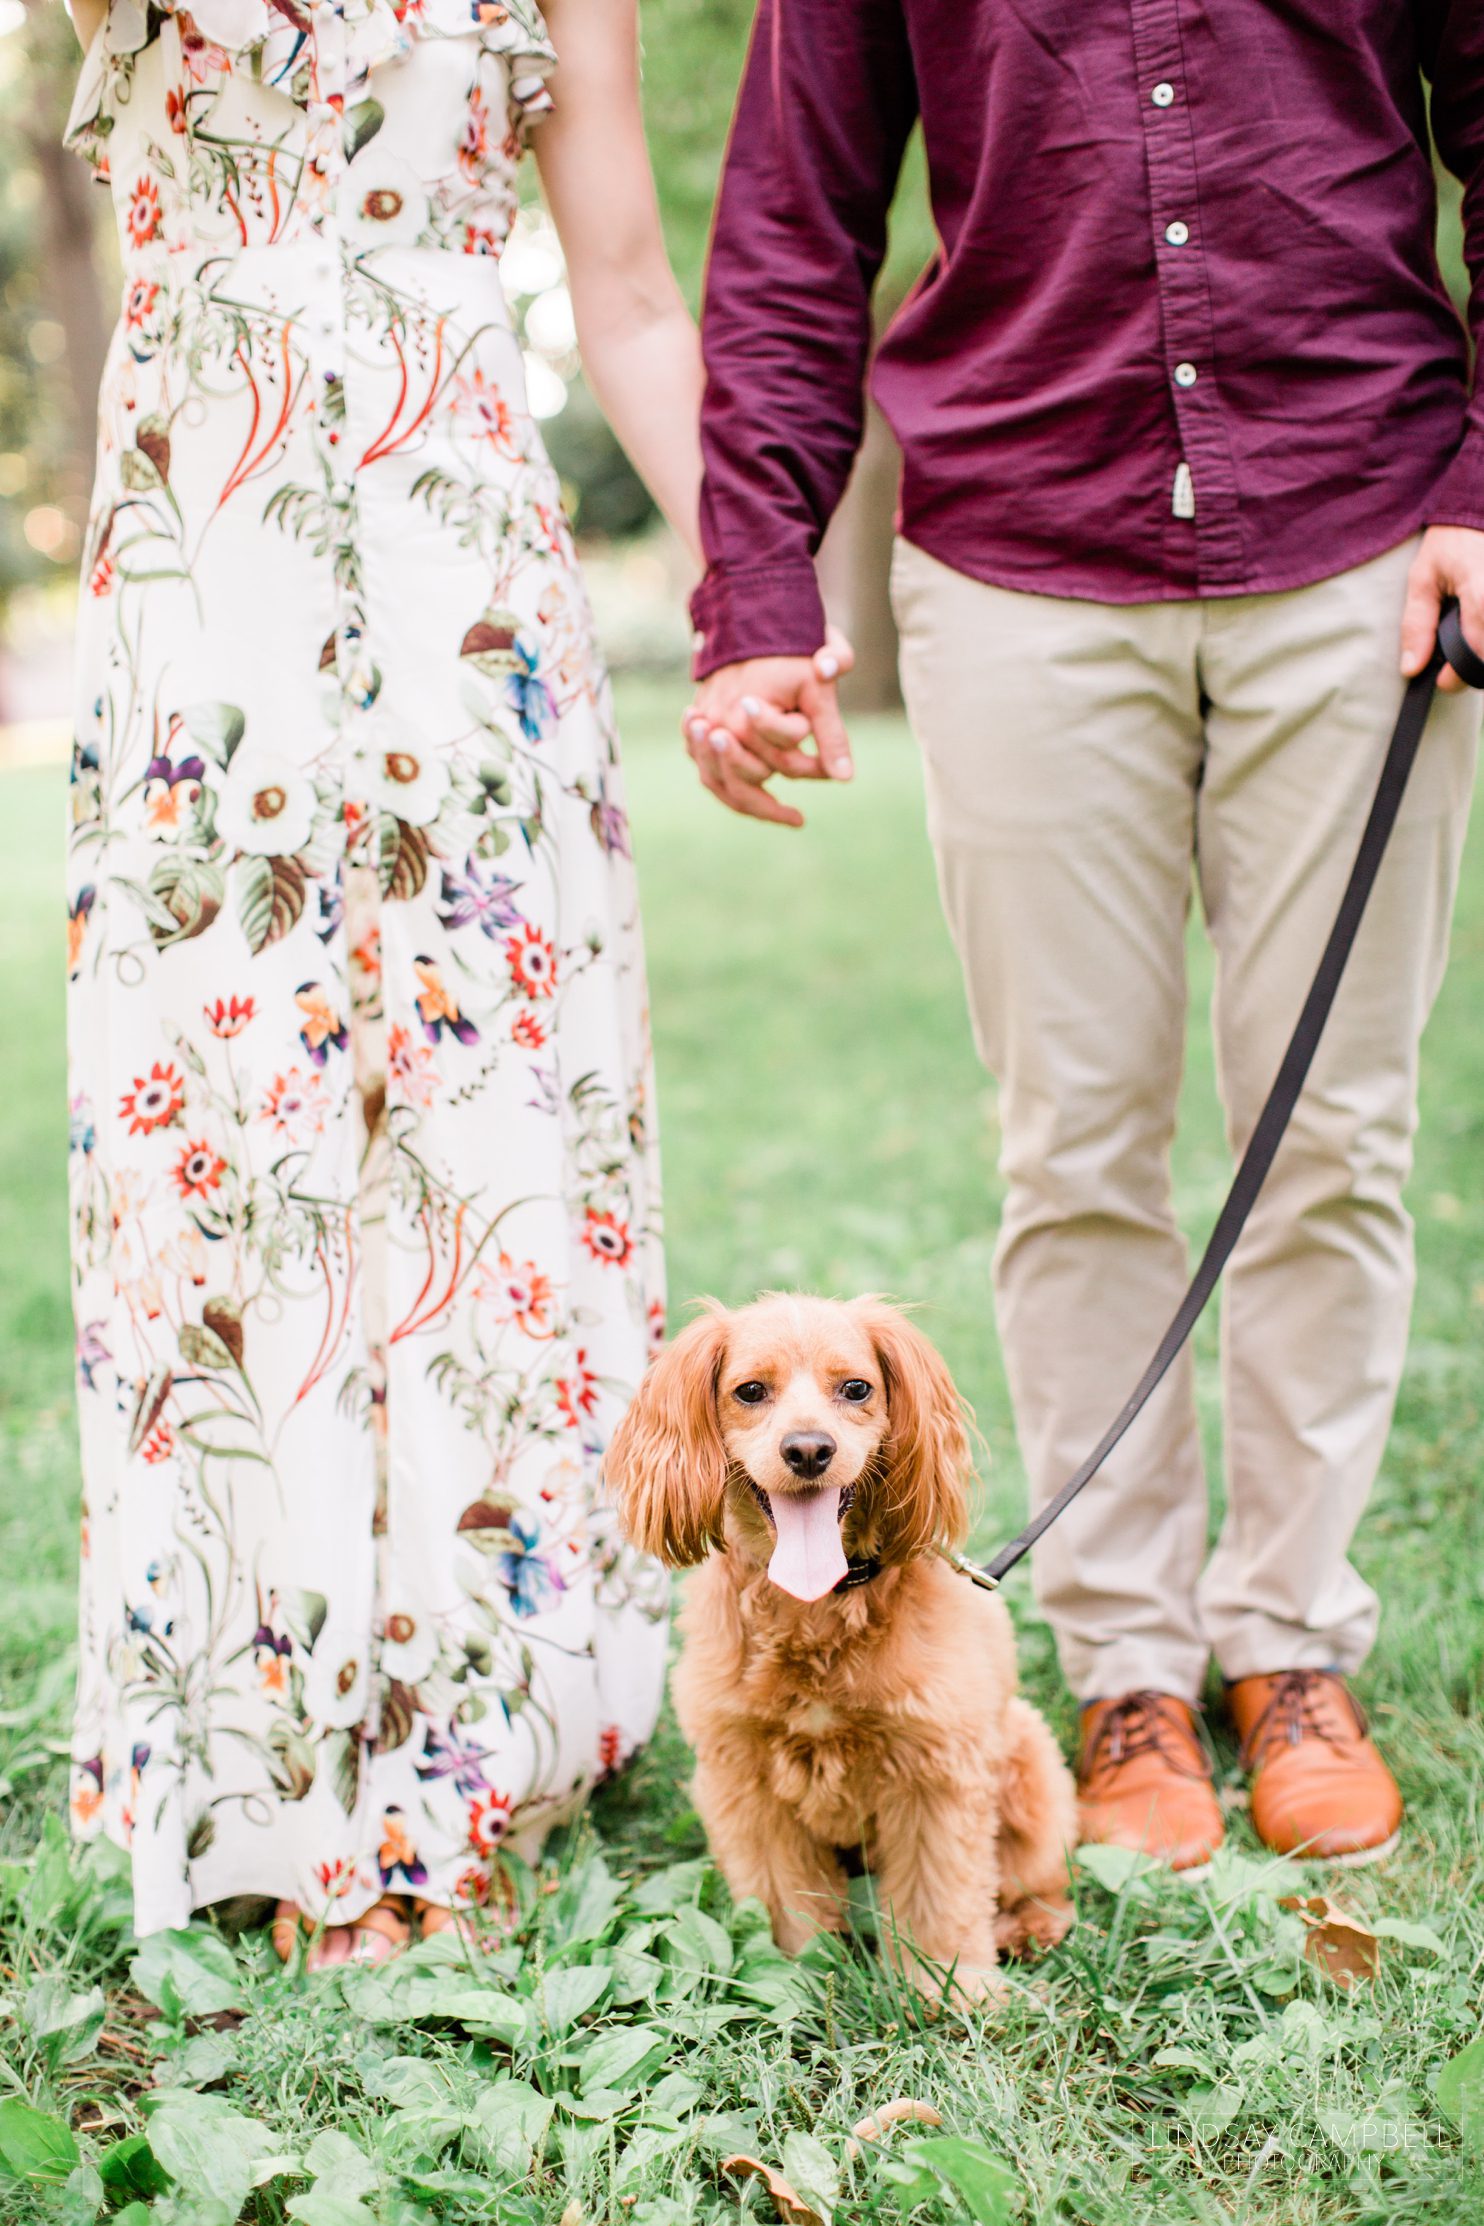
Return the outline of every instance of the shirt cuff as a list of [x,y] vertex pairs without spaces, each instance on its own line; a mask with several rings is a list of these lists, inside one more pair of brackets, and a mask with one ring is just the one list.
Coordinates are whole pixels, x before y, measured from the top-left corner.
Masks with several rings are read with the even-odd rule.
[[692,674],[699,681],[718,668],[748,658],[768,656],[811,656],[825,641],[824,612],[813,565],[805,559],[747,567],[712,566],[692,596],[689,610],[696,630]]
[[1484,531],[1484,428],[1471,425],[1457,454],[1437,485],[1426,514],[1428,525],[1457,525]]

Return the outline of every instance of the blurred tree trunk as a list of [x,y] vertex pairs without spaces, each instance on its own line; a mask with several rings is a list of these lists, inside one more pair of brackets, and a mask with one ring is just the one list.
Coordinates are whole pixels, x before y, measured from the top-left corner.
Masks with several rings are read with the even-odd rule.
[[897,669],[897,635],[889,598],[889,577],[901,461],[898,446],[878,408],[868,402],[864,440],[845,496],[820,550],[819,565],[822,589],[831,617],[849,637],[855,650],[855,669],[842,689],[842,699],[848,709],[870,712],[899,709],[901,700]]
[[26,0],[27,75],[34,92],[24,129],[39,183],[37,276],[40,308],[65,334],[63,412],[65,442],[58,493],[66,510],[80,521],[85,514],[94,466],[98,394],[112,325],[104,304],[102,236],[110,201],[85,164],[60,144],[80,61],[76,37],[62,8],[50,0]]
[[[895,710],[902,706],[897,666],[898,639],[889,596],[889,578],[901,464],[900,450],[881,412],[868,398],[863,439],[847,490],[823,543],[818,558],[821,587],[831,617],[849,637],[855,650],[855,667],[841,694],[847,708],[866,712]],[[877,289],[874,307],[875,333],[879,340],[909,291],[903,279],[889,272]]]

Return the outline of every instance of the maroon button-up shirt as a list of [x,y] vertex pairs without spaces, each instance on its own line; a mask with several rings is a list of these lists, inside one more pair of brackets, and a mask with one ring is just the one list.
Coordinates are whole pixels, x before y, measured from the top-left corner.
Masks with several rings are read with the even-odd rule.
[[706,290],[703,532],[710,568],[694,600],[699,674],[745,655],[812,652],[823,636],[812,556],[844,486],[860,435],[872,289],[906,138],[921,114],[940,252],[879,346],[872,387],[905,452],[900,528],[910,541],[959,571],[1007,587],[1122,603],[1290,589],[1366,560],[1428,521],[1484,528],[1484,390],[1470,404],[1467,342],[1436,267],[1434,193],[1422,72],[1432,83],[1432,125],[1443,160],[1463,179],[1474,336],[1484,341],[1484,0],[761,0],[725,170]]

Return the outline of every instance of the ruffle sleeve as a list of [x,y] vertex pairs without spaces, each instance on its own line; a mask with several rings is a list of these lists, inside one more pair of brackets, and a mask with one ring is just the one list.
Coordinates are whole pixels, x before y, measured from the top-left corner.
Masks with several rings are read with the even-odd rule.
[[108,11],[84,58],[64,134],[65,142],[107,175],[107,143],[119,108],[126,99],[134,60],[171,18],[182,45],[193,57],[193,74],[242,74],[282,92],[302,108],[353,95],[375,67],[409,53],[419,38],[477,38],[485,51],[504,57],[510,84],[510,127],[523,144],[530,123],[553,106],[546,79],[558,59],[535,0],[192,0],[189,9],[170,0],[109,0]]

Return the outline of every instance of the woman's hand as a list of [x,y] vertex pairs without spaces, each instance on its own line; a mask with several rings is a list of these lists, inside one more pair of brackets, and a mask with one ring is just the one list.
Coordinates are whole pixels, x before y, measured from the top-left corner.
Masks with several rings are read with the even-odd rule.
[[[774,795],[767,784],[774,778],[849,781],[854,772],[848,737],[839,711],[836,682],[853,664],[853,650],[843,635],[829,626],[825,645],[812,657],[775,657],[752,659],[720,668],[706,678],[681,722],[687,748],[706,788],[736,813],[794,827],[804,825],[803,814]],[[802,746],[812,736],[816,748],[811,753]]]

